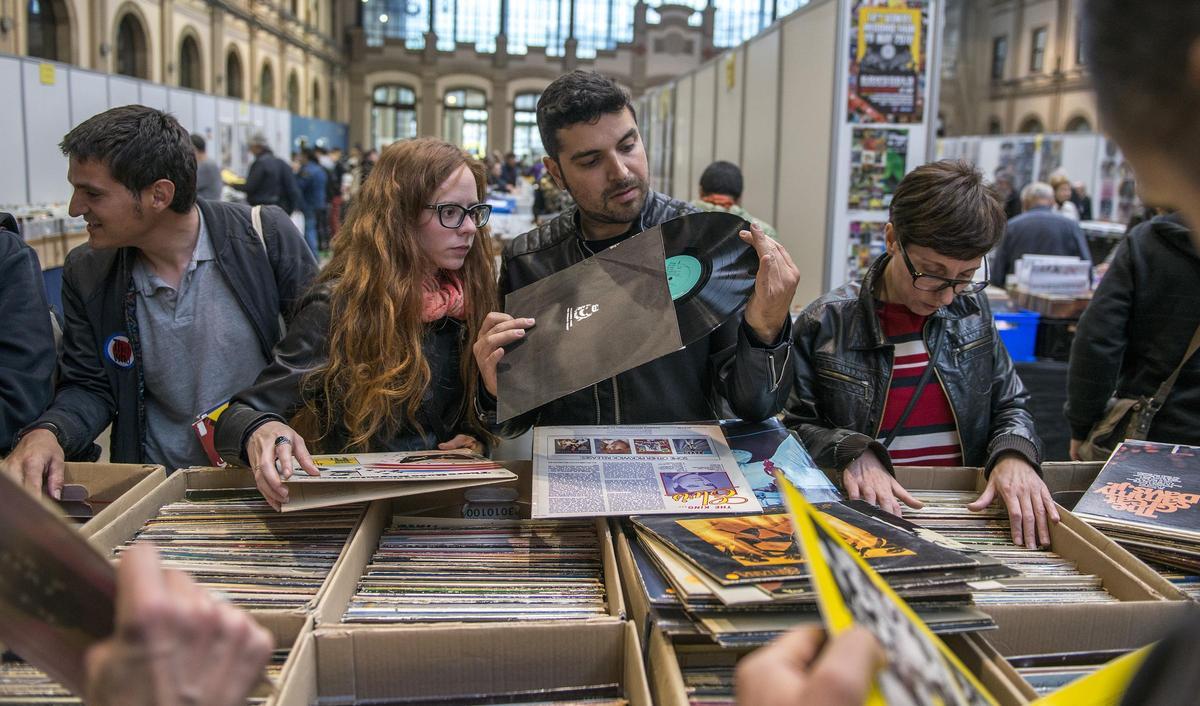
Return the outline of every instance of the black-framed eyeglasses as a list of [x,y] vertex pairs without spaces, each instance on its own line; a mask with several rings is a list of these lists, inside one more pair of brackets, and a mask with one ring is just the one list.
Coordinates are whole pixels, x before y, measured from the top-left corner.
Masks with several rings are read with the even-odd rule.
[[938,292],[951,287],[956,295],[979,293],[987,287],[989,281],[986,257],[984,259],[984,277],[982,281],[967,280],[942,277],[917,271],[901,242],[897,239],[897,244],[907,269],[913,280],[913,285],[915,289],[928,292]]
[[489,221],[493,206],[485,203],[480,203],[467,207],[453,203],[426,204],[425,208],[436,211],[440,223],[444,228],[455,229],[460,227],[465,218],[469,215],[476,227],[483,227]]

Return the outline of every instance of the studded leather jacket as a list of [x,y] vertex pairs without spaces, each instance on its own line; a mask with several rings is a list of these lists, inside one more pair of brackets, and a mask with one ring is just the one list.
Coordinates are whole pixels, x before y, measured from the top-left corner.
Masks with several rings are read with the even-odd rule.
[[[891,459],[877,440],[893,371],[893,346],[887,342],[875,309],[874,285],[890,258],[885,254],[872,265],[862,283],[852,282],[822,296],[804,310],[795,324],[794,384],[785,413],[785,424],[796,432],[820,467],[840,471],[870,447],[891,470]],[[996,331],[986,296],[979,294],[958,297],[928,318],[924,331],[925,345],[936,348],[929,354],[935,373],[928,384],[941,384],[951,406],[957,426],[965,465],[991,469],[1003,452],[1017,452],[1038,469],[1041,459],[1041,446],[1028,405],[1029,394],[1016,373],[1010,357]]]

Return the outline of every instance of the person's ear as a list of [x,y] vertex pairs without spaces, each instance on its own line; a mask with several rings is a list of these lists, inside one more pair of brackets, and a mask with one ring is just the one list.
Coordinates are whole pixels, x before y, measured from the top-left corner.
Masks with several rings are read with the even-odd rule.
[[889,221],[885,224],[884,229],[886,248],[888,253],[895,256],[895,250],[896,240],[894,228],[892,222]]
[[561,166],[557,160],[547,156],[543,156],[543,163],[557,186],[565,191],[569,191],[563,178]]
[[172,181],[165,179],[159,179],[149,186],[147,190],[150,202],[149,205],[152,210],[157,211],[162,211],[169,208],[174,198],[176,187]]

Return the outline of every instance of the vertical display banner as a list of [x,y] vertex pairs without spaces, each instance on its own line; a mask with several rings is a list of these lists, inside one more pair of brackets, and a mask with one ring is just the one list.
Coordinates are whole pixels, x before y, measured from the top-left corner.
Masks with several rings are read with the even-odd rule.
[[831,225],[827,290],[851,280],[861,279],[869,266],[885,249],[883,232],[895,187],[907,172],[929,159],[931,113],[936,110],[937,53],[939,0],[843,0],[841,6],[838,83],[840,94],[835,108],[838,124],[835,152],[836,177],[829,221]]

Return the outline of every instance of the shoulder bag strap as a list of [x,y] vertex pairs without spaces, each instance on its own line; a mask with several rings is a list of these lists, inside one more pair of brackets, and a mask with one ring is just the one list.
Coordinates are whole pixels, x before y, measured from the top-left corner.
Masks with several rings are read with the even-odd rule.
[[1198,326],[1192,337],[1188,347],[1182,359],[1171,374],[1160,386],[1150,403],[1150,413],[1156,413],[1166,401],[1183,368],[1200,347],[1200,326]]
[[885,449],[889,447],[910,416],[921,396],[925,387],[933,376],[934,370],[936,345],[931,345],[927,350],[928,362],[914,390],[912,397],[896,423],[882,443]]

